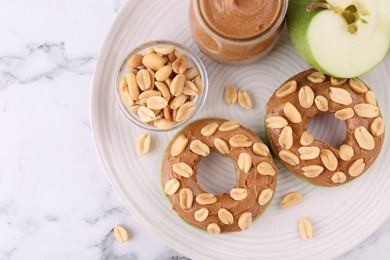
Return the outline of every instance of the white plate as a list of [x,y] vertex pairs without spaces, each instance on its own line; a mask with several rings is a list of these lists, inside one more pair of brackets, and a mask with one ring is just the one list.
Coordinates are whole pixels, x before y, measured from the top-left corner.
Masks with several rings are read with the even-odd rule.
[[[209,94],[205,105],[198,118],[214,116],[233,119],[253,129],[264,138],[264,129],[263,125],[266,102],[276,88],[285,80],[308,67],[295,53],[285,31],[274,51],[264,59],[254,65],[235,67],[216,64],[198,51],[190,35],[187,13],[189,1],[172,1],[145,0],[141,1],[128,1],[118,14],[105,40],[98,59],[94,75],[92,94],[92,124],[97,149],[109,180],[128,209],[169,246],[192,258],[201,259],[285,259],[334,258],[352,249],[373,233],[390,215],[390,197],[389,138],[385,139],[382,151],[377,161],[366,174],[349,184],[338,188],[321,188],[305,183],[288,173],[278,164],[279,168],[277,192],[269,209],[255,222],[249,231],[213,236],[187,225],[173,212],[161,189],[160,178],[160,163],[166,146],[175,133],[153,134],[153,148],[151,153],[143,157],[137,156],[135,150],[135,140],[142,130],[129,122],[121,112],[116,102],[114,88],[116,69],[130,50],[144,42],[156,39],[168,39],[182,43],[196,51],[204,61],[210,80]],[[206,189],[215,184],[217,191],[232,182],[232,164],[226,159],[213,156],[202,162],[202,169],[212,176],[203,175],[203,183]],[[386,87],[390,87],[390,58],[388,57],[381,65],[362,77],[376,91],[384,118],[388,116],[390,108],[385,100],[390,100],[390,93]],[[240,88],[248,90],[254,99],[254,109],[248,112],[237,106],[228,106],[224,104],[222,96],[223,87],[230,82],[236,83]],[[310,128],[320,137],[330,140],[338,139],[342,130],[328,117],[322,121],[316,120],[317,124]],[[298,221],[303,215],[312,221],[314,229],[314,239],[309,242],[302,241],[297,232]],[[303,194],[303,201],[293,209],[281,209],[278,204],[284,194],[291,191],[298,191]]]

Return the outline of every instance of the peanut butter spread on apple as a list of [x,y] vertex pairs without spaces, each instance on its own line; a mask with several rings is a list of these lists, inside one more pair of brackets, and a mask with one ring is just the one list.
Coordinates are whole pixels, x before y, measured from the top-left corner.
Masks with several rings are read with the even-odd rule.
[[223,36],[235,39],[244,39],[254,37],[260,34],[269,28],[276,18],[280,8],[280,0],[199,0],[200,8],[205,20],[214,31]]
[[[270,203],[276,186],[277,176],[277,169],[269,150],[257,135],[251,130],[233,121],[228,121],[221,119],[203,119],[192,123],[180,131],[168,146],[163,159],[162,170],[162,182],[165,194],[172,204],[172,209],[183,219],[190,224],[201,229],[206,230],[211,234],[239,231],[248,229],[255,218],[262,214]],[[235,187],[228,192],[217,194],[208,193],[197,183],[197,173],[200,160],[208,155],[212,151],[220,153],[234,162],[237,177]]]

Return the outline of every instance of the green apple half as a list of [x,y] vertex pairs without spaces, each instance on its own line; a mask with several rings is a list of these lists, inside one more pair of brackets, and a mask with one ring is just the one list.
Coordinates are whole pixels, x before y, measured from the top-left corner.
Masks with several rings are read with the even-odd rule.
[[314,0],[290,0],[287,16],[287,24],[290,37],[295,48],[301,57],[309,64],[316,69],[330,75],[341,78],[353,78],[368,72],[376,66],[384,59],[390,48],[390,0],[330,0],[326,1]]

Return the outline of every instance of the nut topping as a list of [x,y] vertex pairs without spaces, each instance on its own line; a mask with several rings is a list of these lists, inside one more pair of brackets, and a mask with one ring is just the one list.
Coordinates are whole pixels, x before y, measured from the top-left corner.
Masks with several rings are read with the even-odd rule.
[[187,188],[183,188],[180,192],[179,197],[180,205],[181,209],[186,210],[191,209],[193,204],[193,194],[191,190]]
[[165,184],[164,190],[167,195],[171,195],[175,194],[178,189],[179,189],[180,185],[179,181],[175,178],[170,180]]
[[[357,78],[338,78],[310,69],[291,77],[288,81],[296,80],[297,88],[293,93],[282,98],[278,97],[276,91],[267,102],[265,120],[267,137],[272,149],[272,153],[276,155],[281,163],[297,176],[313,184],[326,187],[335,187],[352,180],[363,173],[374,163],[380,152],[381,148],[384,144],[385,122],[381,114],[380,108],[374,93],[363,81]],[[318,115],[322,115],[328,112],[334,114],[335,118],[344,122],[346,128],[345,139],[339,146],[328,143],[324,140],[319,140],[307,131],[313,127],[310,120]],[[322,131],[331,132],[335,129],[326,129],[329,122],[323,122]],[[256,161],[256,157],[251,153],[254,160],[253,164],[256,168],[261,161]]]
[[286,150],[281,150],[283,151],[279,152],[279,156],[281,160],[292,166],[296,166],[299,165],[300,161],[297,155],[296,156],[293,152]]
[[247,190],[242,188],[235,188],[230,191],[230,195],[233,199],[237,201],[245,199],[247,196]]
[[365,95],[365,100],[367,104],[368,102],[368,104],[376,106],[377,104],[377,100],[375,95],[373,91],[370,90],[366,92]]
[[311,107],[313,105],[314,101],[314,93],[312,89],[309,86],[305,86],[301,88],[298,95],[299,99],[300,106],[307,109]]
[[[218,232],[213,229],[212,233],[237,231],[248,228],[252,224],[252,219],[261,214],[271,201],[276,183],[276,176],[277,168],[272,160],[269,150],[261,141],[257,135],[247,128],[242,127],[235,131],[223,133],[216,129],[227,121],[220,119],[204,119],[190,124],[178,133],[173,139],[163,157],[162,173],[163,189],[166,196],[172,204],[172,208],[182,218],[197,227],[204,229],[209,226],[219,230]],[[208,147],[210,151],[217,148],[220,143],[224,143],[224,149],[228,154],[228,158],[235,160],[234,164],[238,170],[237,181],[234,188],[227,193],[215,194],[206,192],[196,181],[199,164],[202,158],[193,152],[195,145]],[[238,136],[251,143],[244,148],[235,149],[229,144],[229,140]],[[267,155],[259,156],[253,152],[253,148],[258,153]],[[177,157],[171,156],[172,150]],[[209,133],[206,138],[203,133]]]
[[350,161],[354,155],[354,151],[352,147],[352,146],[346,144],[342,144],[340,148],[340,158],[345,161]]
[[269,188],[266,188],[260,192],[260,194],[258,198],[258,202],[260,206],[263,206],[267,204],[272,198],[273,194],[273,190]]
[[315,104],[318,110],[324,112],[328,111],[329,109],[328,105],[328,101],[324,96],[320,95],[315,98]]
[[253,144],[253,145],[252,149],[255,154],[259,156],[268,156],[270,152],[268,147],[265,144],[261,143],[257,143]]
[[323,172],[324,168],[322,166],[316,165],[309,165],[311,166],[306,166],[302,168],[302,172],[305,176],[309,178],[313,178],[317,177]]
[[248,137],[242,134],[236,134],[230,138],[229,143],[232,147],[236,148],[243,147],[250,147],[252,144]]
[[229,211],[223,208],[220,208],[218,212],[218,216],[222,223],[227,224],[225,225],[232,224],[233,224],[234,220],[234,218],[233,214]]
[[272,165],[267,162],[260,162],[256,168],[258,173],[262,175],[264,175],[275,176],[276,172]]
[[343,121],[347,120],[351,118],[355,115],[354,110],[351,108],[347,108],[339,110],[335,113],[335,117],[340,120],[344,120]]
[[245,171],[243,172],[248,173],[252,166],[252,157],[247,153],[241,153],[239,156],[237,163],[238,166],[240,170]]
[[180,163],[174,163],[172,167],[174,172],[179,175],[185,178],[190,178],[193,174],[193,169],[187,164],[183,162],[178,162]]
[[282,98],[286,96],[295,92],[297,88],[297,82],[295,81],[289,81],[279,88],[276,92],[276,96],[280,98]]
[[217,150],[222,154],[228,154],[230,151],[229,147],[227,143],[227,142],[222,139],[218,138],[215,138],[214,141],[214,145]]
[[244,212],[240,217],[238,221],[238,225],[242,231],[243,230],[249,229],[252,223],[252,213],[250,212]]
[[336,87],[330,87],[329,95],[331,100],[334,102],[344,105],[348,105],[352,104],[352,98],[349,92],[346,90],[342,88]]
[[227,121],[220,125],[219,130],[219,131],[223,132],[230,131],[234,130],[240,127],[240,126],[237,122],[230,120],[232,121]]
[[379,117],[375,119],[374,119],[371,124],[370,126],[370,130],[373,135],[376,136],[381,136],[384,132],[385,128],[385,124],[383,118]]
[[320,156],[321,160],[325,166],[328,170],[332,171],[336,170],[336,169],[338,165],[338,161],[336,157],[331,150],[327,149],[322,149],[320,153]]
[[339,171],[339,172],[334,173],[331,178],[332,182],[339,184],[344,183],[346,180],[346,175],[342,172]]
[[313,136],[309,132],[305,131],[302,135],[300,139],[300,144],[304,146],[311,145],[314,140]]
[[215,223],[212,223],[208,225],[207,228],[208,233],[213,235],[220,234],[221,231],[219,226]]
[[348,169],[349,176],[356,177],[362,174],[364,170],[365,166],[365,163],[363,159],[358,159],[352,163]]
[[344,84],[347,80],[348,79],[341,78],[331,77],[331,84],[334,86],[340,86]]
[[373,137],[364,126],[361,126],[355,129],[355,138],[358,143],[360,147],[366,150],[373,150],[375,147],[375,142]]
[[287,150],[291,149],[291,148],[293,144],[293,132],[291,127],[289,126],[285,126],[287,127],[284,127],[280,135],[278,140],[279,144],[283,149]]
[[307,79],[311,82],[317,84],[322,83],[326,80],[326,76],[323,73],[319,72],[315,72],[311,73],[311,74],[307,76]]
[[210,193],[202,193],[196,196],[196,202],[202,205],[207,205],[214,204],[217,200],[217,199],[214,194]]
[[202,135],[207,137],[211,136],[215,133],[219,126],[219,124],[217,123],[211,123],[205,126],[201,129],[201,133]]
[[195,210],[194,216],[195,220],[199,221],[197,222],[203,222],[206,218],[207,220],[207,218],[209,214],[209,210],[206,208],[202,208],[200,209],[196,211]]
[[187,145],[189,140],[183,135],[179,135],[175,140],[173,143],[171,147],[171,156],[179,156],[184,150]]
[[318,147],[314,146],[304,146],[299,148],[298,151],[300,155],[300,159],[303,160],[309,160],[316,159],[320,154],[320,150]]
[[378,116],[379,114],[379,109],[376,105],[372,105],[364,103],[362,103],[354,106],[354,109],[357,115],[364,118],[374,118]]
[[349,84],[350,86],[356,93],[361,94],[366,93],[368,91],[368,87],[365,85],[363,81],[362,81],[358,78],[353,78],[349,80]]
[[300,113],[297,109],[291,102],[287,102],[283,107],[283,110],[285,115],[288,119],[290,122],[295,123],[300,123],[302,122],[302,118]]
[[288,123],[286,119],[280,116],[272,116],[274,117],[267,118],[266,121],[266,126],[270,128],[274,128],[278,129],[279,128],[283,128],[288,125]]
[[210,151],[209,147],[205,144],[199,140],[195,140],[191,142],[190,146],[190,150],[196,154],[203,156],[205,156],[209,155]]

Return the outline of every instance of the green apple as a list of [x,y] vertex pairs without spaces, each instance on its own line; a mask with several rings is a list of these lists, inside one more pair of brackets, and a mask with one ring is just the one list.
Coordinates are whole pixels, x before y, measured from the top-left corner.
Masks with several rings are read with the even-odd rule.
[[341,78],[353,78],[368,72],[376,66],[384,59],[390,48],[390,0],[330,0],[326,1],[316,0],[290,0],[287,16],[287,25],[290,37],[295,48],[301,57],[309,64],[316,69],[330,75]]

